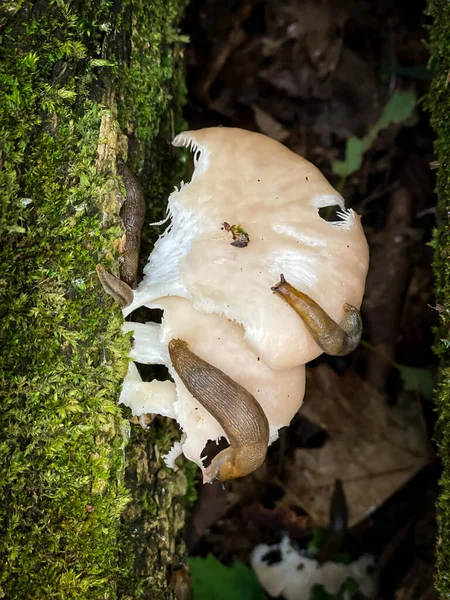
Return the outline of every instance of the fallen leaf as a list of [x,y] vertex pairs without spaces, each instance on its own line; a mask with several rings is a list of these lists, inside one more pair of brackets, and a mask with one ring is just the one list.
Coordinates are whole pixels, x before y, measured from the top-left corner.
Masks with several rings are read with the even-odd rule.
[[209,485],[204,485],[200,486],[197,500],[194,505],[186,526],[186,540],[189,551],[193,548],[208,528],[212,526],[216,521],[225,515],[228,507],[226,490],[220,482],[215,482]]
[[420,558],[416,558],[413,563],[411,568],[395,594],[395,600],[438,600],[438,594],[434,586],[434,572],[433,565],[425,561]]
[[345,161],[335,161],[332,165],[333,173],[346,177],[357,171],[361,166],[363,158],[363,154],[370,148],[381,130],[392,124],[401,123],[409,118],[413,113],[417,100],[414,92],[404,92],[396,91],[388,102],[379,120],[370,130],[364,138],[351,137],[347,141],[345,156]]
[[255,104],[252,104],[251,107],[253,110],[256,123],[260,131],[264,134],[280,142],[284,142],[290,135],[290,131],[268,113]]
[[429,369],[413,367],[399,364],[398,367],[406,391],[411,391],[420,393],[425,398],[428,400],[432,400],[436,383],[432,373]]
[[281,501],[276,503],[274,508],[266,508],[260,502],[255,502],[243,508],[242,513],[243,518],[250,524],[257,528],[261,531],[278,533],[282,531],[289,535],[290,539],[300,539],[308,537],[311,533],[310,519],[306,514],[299,515]]
[[189,562],[192,578],[192,584],[195,600],[229,600],[233,598],[238,598],[241,600],[266,600],[266,596],[263,591],[254,573],[245,565],[241,561],[236,561],[231,567],[227,567],[221,563],[210,554],[205,559],[201,558],[190,558]]
[[419,402],[408,397],[401,405],[389,406],[376,390],[351,370],[339,376],[327,365],[320,365],[308,372],[305,400],[301,410],[303,416],[324,429],[329,437],[320,449],[295,449],[294,463],[288,467],[288,489],[301,507],[309,513],[315,526],[328,527],[329,509],[336,477],[342,480],[349,513],[348,520],[350,528],[369,515],[422,468],[430,462],[431,452]]

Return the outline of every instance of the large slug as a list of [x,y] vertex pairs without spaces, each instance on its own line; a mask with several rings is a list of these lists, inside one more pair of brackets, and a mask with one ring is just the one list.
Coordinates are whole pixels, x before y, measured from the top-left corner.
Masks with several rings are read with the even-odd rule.
[[344,304],[344,318],[339,326],[315,301],[306,294],[298,290],[286,281],[282,273],[279,283],[270,289],[284,299],[302,319],[307,329],[323,352],[330,355],[341,356],[351,353],[359,344],[362,332],[362,323],[360,313],[355,307],[349,304]]
[[178,375],[192,396],[220,423],[231,445],[216,456],[204,473],[204,482],[210,482],[216,479],[222,481],[247,475],[259,467],[265,459],[269,440],[269,425],[265,414],[258,402],[249,392],[219,369],[211,365],[189,350],[187,343],[179,339],[174,339],[169,342],[169,350],[171,361]]
[[143,190],[137,178],[122,160],[118,160],[118,172],[123,180],[126,192],[126,198],[120,213],[125,231],[125,244],[121,258],[120,273],[121,279],[132,288],[135,288],[137,284],[137,275],[141,235],[145,214],[145,199]]

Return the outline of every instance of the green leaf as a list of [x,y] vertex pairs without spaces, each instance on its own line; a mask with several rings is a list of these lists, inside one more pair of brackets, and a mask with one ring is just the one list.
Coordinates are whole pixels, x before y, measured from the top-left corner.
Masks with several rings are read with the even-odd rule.
[[352,173],[357,171],[360,167],[362,163],[362,157],[364,152],[370,145],[366,138],[361,139],[354,137],[347,139],[345,157],[345,161],[335,161],[332,165],[333,173],[343,176],[347,176]]
[[339,590],[336,594],[329,593],[322,585],[318,584],[313,585],[311,589],[310,596],[310,600],[352,600],[358,591],[358,585],[355,580],[349,577],[345,581],[341,586]]
[[425,368],[419,368],[403,365],[398,365],[398,366],[405,390],[419,393],[428,400],[432,400],[435,387],[435,379],[431,371]]
[[324,545],[327,539],[328,535],[328,529],[318,527],[313,529],[311,538],[307,544],[307,557],[314,557],[321,549]]
[[396,91],[388,102],[378,122],[372,127],[364,138],[351,137],[346,142],[345,161],[334,161],[332,165],[332,170],[334,174],[346,177],[357,171],[361,167],[364,152],[370,148],[381,130],[394,123],[400,123],[408,119],[411,115],[416,104],[416,96],[414,92],[404,92]]
[[189,564],[192,578],[193,596],[193,600],[229,600],[235,598],[241,600],[268,600],[262,589],[256,577],[252,571],[240,561],[236,561],[231,567],[226,567],[211,555],[204,559],[200,558],[189,558]]
[[414,92],[396,92],[390,99],[384,110],[382,115],[377,125],[379,130],[380,129],[384,128],[393,123],[401,123],[410,117],[416,104],[416,97]]

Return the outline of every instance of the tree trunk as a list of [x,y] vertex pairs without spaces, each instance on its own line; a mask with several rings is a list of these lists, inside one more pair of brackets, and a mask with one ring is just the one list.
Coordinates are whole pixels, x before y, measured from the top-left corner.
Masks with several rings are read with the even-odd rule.
[[430,26],[430,39],[431,67],[433,71],[433,79],[432,88],[427,101],[431,116],[431,121],[437,136],[435,147],[438,161],[437,180],[438,209],[437,216],[438,225],[434,238],[434,260],[436,304],[440,319],[436,348],[440,366],[436,400],[437,423],[436,439],[443,468],[439,506],[439,530],[437,556],[438,562],[437,567],[436,586],[442,598],[450,598],[450,430],[450,343],[449,339],[450,325],[450,226],[449,222],[450,200],[450,91],[449,83],[450,63],[450,6],[446,0],[429,0],[428,11],[433,20]]
[[184,472],[172,473],[162,467],[159,457],[169,447],[173,430],[161,420],[144,431],[124,418],[117,401],[126,368],[130,340],[121,334],[122,314],[100,287],[95,270],[98,262],[116,274],[123,230],[119,214],[125,191],[116,167],[118,158],[124,160],[142,183],[147,199],[147,223],[163,218],[168,192],[180,178],[180,165],[171,153],[169,141],[181,126],[180,109],[183,93],[180,40],[176,32],[186,0],[14,0],[6,0],[0,9],[0,130],[1,264],[0,453],[0,599],[68,599],[72,600],[174,598],[171,569],[183,556],[182,530],[188,482]]

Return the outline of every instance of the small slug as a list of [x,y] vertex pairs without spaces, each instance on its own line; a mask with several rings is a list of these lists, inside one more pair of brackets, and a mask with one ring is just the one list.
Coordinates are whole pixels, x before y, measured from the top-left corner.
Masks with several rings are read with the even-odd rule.
[[188,570],[185,565],[180,565],[172,570],[171,579],[172,586],[174,590],[175,598],[177,600],[192,600],[192,591],[191,578],[190,574]]
[[122,280],[134,289],[137,284],[137,275],[141,235],[145,214],[145,199],[143,190],[137,178],[122,160],[118,160],[118,172],[121,176],[124,182],[126,193],[126,198],[120,212],[125,232],[125,245],[121,259],[120,274]]
[[298,290],[286,281],[282,273],[279,283],[270,289],[284,299],[302,319],[307,329],[323,352],[330,355],[339,356],[347,355],[357,347],[360,341],[362,332],[362,323],[360,313],[357,308],[349,304],[344,304],[344,318],[339,326],[315,301],[306,294]]
[[269,440],[269,425],[266,415],[257,401],[248,391],[220,370],[203,360],[189,349],[187,343],[180,339],[174,339],[169,342],[169,352],[173,366],[185,386],[195,399],[217,420],[224,430],[230,442],[230,446],[217,455],[206,470],[204,476],[204,482],[211,482],[215,479],[222,481],[247,475],[257,469],[265,459]]
[[129,285],[117,277],[108,272],[102,265],[98,264],[96,267],[98,277],[106,293],[113,297],[120,307],[120,308],[124,308],[132,303],[134,296],[133,291],[129,286]]

